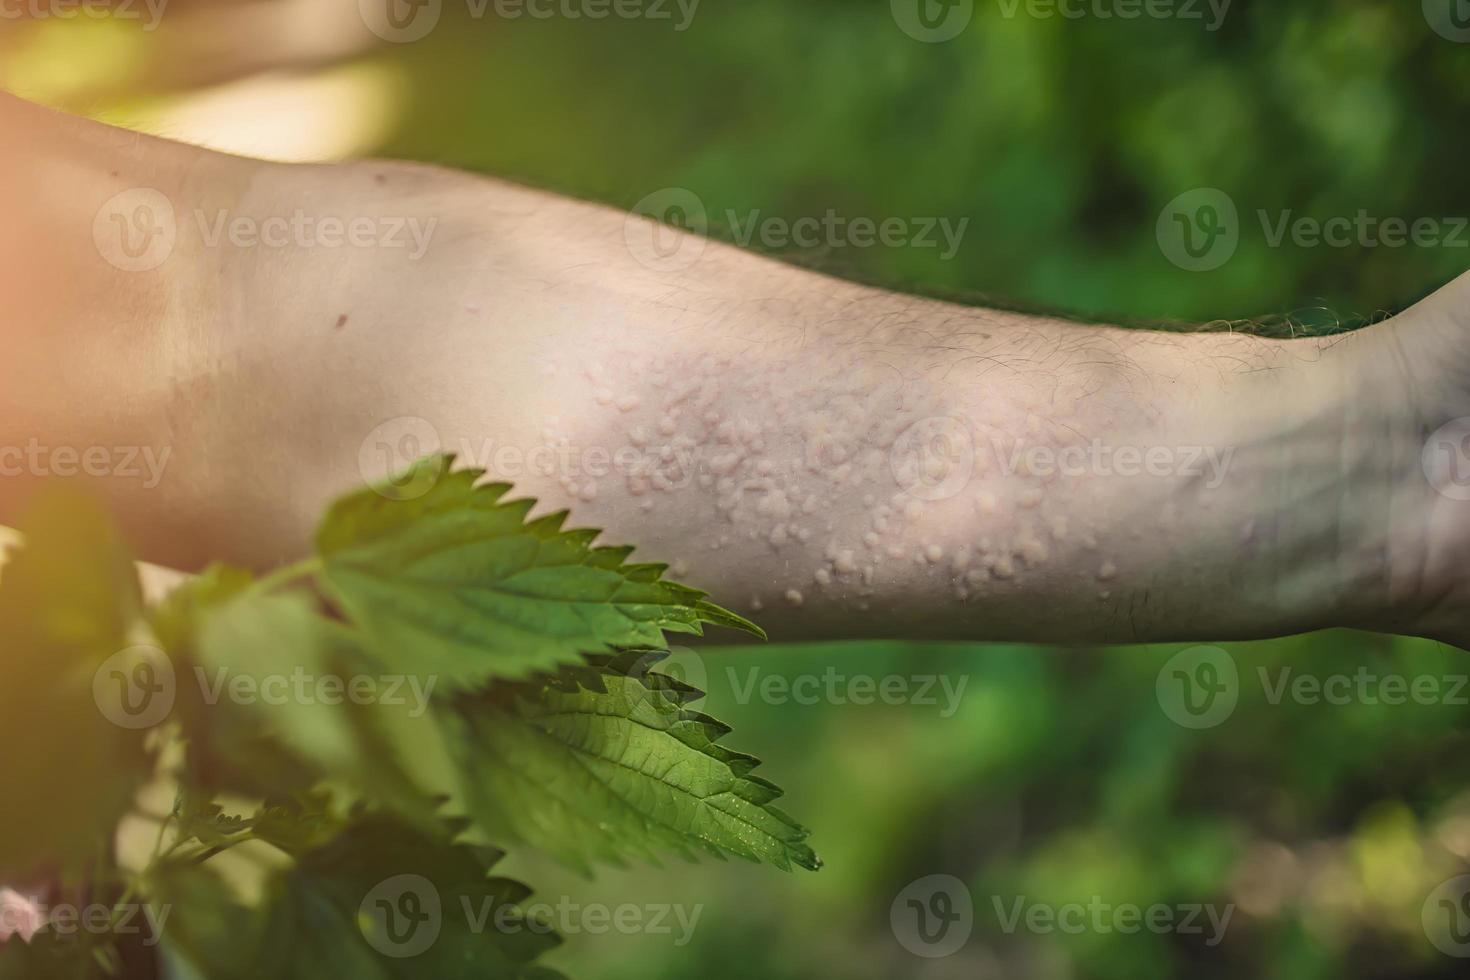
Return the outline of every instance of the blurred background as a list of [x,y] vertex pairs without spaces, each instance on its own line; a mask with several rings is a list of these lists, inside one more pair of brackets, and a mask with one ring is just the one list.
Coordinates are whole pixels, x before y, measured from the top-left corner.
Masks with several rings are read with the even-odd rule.
[[[827,239],[819,248],[766,247],[796,261],[900,288],[1134,322],[1247,320],[1278,330],[1331,329],[1398,309],[1469,267],[1470,11],[1462,1],[1063,0],[628,0],[621,16],[593,0],[556,0],[535,16],[512,0],[129,0],[83,7],[59,0],[0,1],[0,86],[56,107],[222,149],[291,161],[383,154],[481,171],[628,208],[666,187],[689,188],[705,206],[710,235],[735,239],[750,218],[969,219],[956,250]],[[761,756],[828,864],[815,875],[720,863],[602,871],[593,883],[520,855],[508,863],[545,901],[679,907],[695,928],[573,934],[551,962],[582,978],[1231,978],[1463,977],[1470,948],[1470,842],[1470,667],[1462,653],[1425,643],[1334,633],[1202,652],[1173,647],[1067,651],[1023,647],[890,644],[751,648],[680,653],[677,668],[709,690],[706,710],[736,728],[728,743]],[[1301,219],[1355,223],[1333,243],[1279,230]],[[1172,909],[1171,928],[1127,928],[1118,908]],[[972,913],[935,941],[916,909],[938,915],[967,901]],[[1425,235],[1393,245],[1392,223],[1424,220]],[[853,703],[890,678],[891,703]],[[1231,916],[1219,934],[1204,910],[1182,928],[1192,906]],[[1114,910],[1066,919],[1069,905]],[[1047,908],[1079,929],[1044,925]]]

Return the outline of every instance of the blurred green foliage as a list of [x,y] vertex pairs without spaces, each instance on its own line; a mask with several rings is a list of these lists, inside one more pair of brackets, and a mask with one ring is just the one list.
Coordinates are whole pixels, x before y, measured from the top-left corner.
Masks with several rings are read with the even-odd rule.
[[[1462,178],[1464,111],[1470,100],[1470,50],[1431,31],[1417,4],[1312,0],[1290,4],[1236,1],[1215,33],[1198,20],[1081,18],[1006,16],[1000,0],[979,0],[969,28],[945,44],[920,44],[897,29],[885,2],[749,0],[701,6],[687,32],[649,21],[468,21],[390,53],[409,78],[411,110],[385,152],[505,175],[627,207],[660,187],[689,187],[706,202],[714,235],[726,234],[725,212],[784,216],[967,217],[971,221],[958,256],[945,262],[934,249],[845,248],[792,254],[792,258],[878,282],[1105,317],[1201,321],[1296,314],[1310,323],[1351,322],[1405,305],[1470,265],[1470,234],[1439,248],[1272,247],[1257,214],[1317,217],[1442,218],[1470,213]],[[1240,247],[1231,262],[1208,274],[1181,271],[1163,257],[1155,237],[1155,218],[1176,195],[1201,186],[1230,193],[1242,215]]]
[[[961,250],[948,262],[935,249],[849,247],[784,253],[790,259],[893,286],[1127,320],[1253,319],[1291,313],[1302,325],[1332,327],[1400,308],[1470,265],[1470,235],[1437,247],[1272,247],[1257,216],[1444,218],[1470,214],[1464,163],[1470,144],[1470,48],[1436,34],[1412,0],[1235,0],[1218,32],[1195,20],[1007,17],[999,0],[978,0],[970,27],[945,44],[920,44],[896,28],[887,3],[828,0],[707,1],[682,33],[666,21],[469,18],[450,1],[439,29],[418,44],[385,45],[359,57],[394,68],[407,107],[380,152],[492,173],[625,207],[666,186],[692,189],[708,207],[712,234],[729,236],[722,215],[969,218]],[[687,946],[666,935],[573,935],[553,960],[583,978],[1094,978],[1098,979],[1463,977],[1463,964],[1433,948],[1420,921],[1428,895],[1470,860],[1470,708],[1457,704],[1273,703],[1259,672],[1423,677],[1465,674],[1465,656],[1429,643],[1338,632],[1227,648],[1239,666],[1239,704],[1221,725],[1197,731],[1172,722],[1155,687],[1173,647],[1081,650],[877,643],[706,651],[687,656],[705,676],[709,712],[734,724],[808,826],[826,869],[783,877],[737,863],[603,872],[592,885],[520,855],[505,865],[549,900],[703,906]],[[1223,943],[1183,934],[1005,931],[991,897],[1008,907],[1018,895],[1039,903],[1210,903],[1235,906]],[[822,673],[832,666],[850,678],[939,674],[967,685],[952,717],[936,706],[769,703],[739,696],[749,669],[785,678]],[[958,954],[930,961],[908,953],[889,926],[890,903],[910,881],[938,872],[960,877],[975,899],[974,935]],[[1204,186],[1226,191],[1242,216],[1235,257],[1212,272],[1186,272],[1167,261],[1154,232],[1159,212],[1180,193]]]

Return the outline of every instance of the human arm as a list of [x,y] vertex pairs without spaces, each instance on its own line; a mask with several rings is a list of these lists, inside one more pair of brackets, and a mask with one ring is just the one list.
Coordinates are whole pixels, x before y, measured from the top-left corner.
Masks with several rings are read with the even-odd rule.
[[[1265,636],[1336,625],[1427,633],[1464,643],[1455,569],[1470,533],[1456,503],[1434,492],[1419,469],[1424,436],[1468,405],[1437,345],[1458,350],[1460,312],[1451,292],[1385,324],[1339,337],[1278,341],[1231,334],[1136,331],[959,306],[851,284],[708,242],[686,268],[657,268],[637,244],[653,225],[606,208],[433,168],[372,162],[300,168],[238,160],[10,105],[4,125],[29,127],[46,139],[39,168],[10,156],[6,205],[23,215],[5,234],[17,357],[5,366],[6,443],[147,445],[170,456],[158,480],[99,479],[147,558],[191,568],[214,557],[267,565],[304,553],[320,506],[363,478],[364,460],[436,443],[619,542],[637,543],[641,558],[674,562],[680,577],[759,617],[776,637],[888,635],[1088,642]],[[169,258],[153,271],[123,272],[92,241],[97,213],[118,192],[153,187],[172,202],[178,235]],[[431,229],[426,246],[322,247],[296,235],[282,247],[208,239],[221,212],[253,222],[329,217]],[[615,461],[623,450],[662,475],[629,473]],[[7,478],[5,498],[20,498],[28,480]]]

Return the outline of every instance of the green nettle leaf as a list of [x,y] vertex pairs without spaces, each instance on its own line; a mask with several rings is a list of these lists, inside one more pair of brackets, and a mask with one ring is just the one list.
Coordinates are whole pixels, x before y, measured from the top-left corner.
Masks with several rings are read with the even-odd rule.
[[[183,722],[186,789],[198,796],[220,791],[255,796],[307,791],[324,776],[321,768],[305,760],[262,722],[267,718],[232,700],[228,683],[235,675],[258,680],[256,667],[248,666],[242,674],[232,674],[232,668],[280,656],[281,650],[232,652],[233,659],[211,665],[202,658],[201,645],[206,626],[235,600],[247,598],[254,579],[247,571],[216,564],[198,576],[178,586],[148,612],[151,627],[174,665],[180,683],[174,712]],[[225,686],[217,686],[220,667],[225,669]]]
[[[756,625],[709,602],[702,592],[661,579],[666,565],[626,563],[632,548],[593,547],[596,530],[563,530],[566,511],[527,521],[534,500],[502,500],[511,487],[500,482],[476,486],[483,470],[449,471],[454,457],[441,454],[418,462],[404,477],[345,498],[331,508],[317,535],[325,588],[368,637],[385,663],[402,670],[439,676],[442,686],[461,691],[480,687],[493,677],[525,679],[538,672],[579,662],[582,654],[630,647],[663,648],[665,631],[700,634],[705,623],[745,629],[764,636]],[[411,499],[397,499],[391,488],[409,485],[426,490]]]
[[[664,654],[654,649],[585,658],[582,665],[528,684],[503,683],[484,696],[440,697],[428,679],[401,687],[435,696],[409,698],[407,704],[326,705],[312,698],[236,706],[222,695],[237,677],[256,683],[297,670],[319,677],[377,676],[380,668],[362,648],[358,631],[320,616],[304,593],[278,596],[244,595],[219,606],[204,623],[196,650],[203,689],[221,692],[211,709],[216,751],[228,756],[237,739],[224,733],[236,729],[268,737],[302,766],[351,787],[358,798],[374,800],[421,824],[441,813],[462,813],[477,819],[486,835],[515,834],[586,870],[591,859],[618,861],[628,855],[730,853],[783,866],[817,866],[801,828],[769,804],[781,794],[772,784],[749,775],[757,761],[714,744],[728,729],[686,706],[701,693],[645,668]],[[498,785],[516,789],[527,779],[543,794],[524,812]],[[572,814],[559,828],[545,816],[558,812],[557,801]],[[550,786],[542,785],[541,772],[557,776]],[[630,775],[624,767],[636,763],[643,771]],[[581,713],[568,726],[567,709]]]
[[265,801],[249,821],[252,838],[268,843],[289,854],[299,854],[327,842],[340,832],[350,820],[350,814],[342,813],[338,798],[327,792],[316,792],[290,797],[278,797]]
[[659,655],[656,651],[632,651],[616,658],[595,658],[590,665],[538,683],[504,685],[488,694],[464,697],[443,714],[448,743],[458,751],[465,798],[472,814],[491,836],[512,836],[584,870],[597,859],[620,863],[632,855],[656,860],[657,851],[670,850],[691,859],[698,853],[731,854],[789,869],[792,864],[815,870],[821,862],[805,842],[808,832],[772,804],[782,793],[775,785],[750,774],[759,761],[716,744],[729,729],[686,705],[700,693],[642,668]]
[[367,816],[327,843],[294,855],[295,863],[268,881],[261,908],[241,907],[216,878],[200,869],[159,876],[149,900],[173,906],[167,937],[171,955],[190,964],[197,975],[211,978],[258,977],[315,979],[328,976],[360,978],[486,978],[490,980],[552,980],[560,975],[533,962],[561,943],[548,924],[528,918],[520,906],[531,893],[524,884],[488,873],[504,852],[452,843],[446,833],[432,834],[383,818]]
[[[565,512],[528,521],[533,501],[505,501],[505,484],[476,485],[480,471],[451,472],[451,456],[424,459],[399,482],[340,500],[318,531],[319,558],[258,579],[242,570],[216,565],[144,612],[134,568],[100,510],[68,494],[47,498],[25,527],[27,542],[0,575],[0,633],[7,643],[0,706],[7,794],[26,805],[0,809],[0,879],[86,874],[100,901],[137,896],[166,924],[160,947],[132,936],[58,936],[53,929],[0,948],[0,977],[168,976],[189,980],[316,976],[557,979],[536,961],[561,940],[525,912],[526,886],[489,874],[504,852],[455,840],[517,839],[579,867],[663,854],[737,856],[786,868],[820,866],[803,829],[773,805],[781,790],[752,774],[758,760],[718,746],[726,727],[689,707],[702,693],[648,668],[667,655],[664,630],[699,633],[706,623],[761,632],[689,587],[663,580],[663,565],[627,563],[631,548],[593,547],[597,530],[563,530]],[[177,793],[145,868],[114,868],[109,845],[122,814],[157,767],[177,780]],[[233,876],[217,874],[215,856],[237,848],[261,858],[259,900],[245,901]]]
[[8,876],[22,877],[41,863],[71,871],[93,858],[111,837],[120,815],[152,768],[142,730],[125,727],[130,718],[117,712],[136,703],[115,684],[128,685],[138,664],[119,662],[112,678],[106,664],[136,641],[130,632],[142,613],[140,592],[133,564],[102,511],[88,499],[68,490],[40,497],[21,527],[27,538],[0,573],[0,639],[4,651],[0,681],[0,745],[5,746],[4,793],[10,805],[0,806],[0,882]]
[[435,685],[433,676],[386,674],[366,651],[360,631],[320,615],[312,598],[300,591],[279,595],[247,594],[224,603],[202,622],[192,674],[197,713],[210,729],[214,753],[247,768],[259,760],[263,743],[290,757],[302,768],[420,821],[434,818],[451,778],[447,753],[438,744],[439,732],[430,714]]

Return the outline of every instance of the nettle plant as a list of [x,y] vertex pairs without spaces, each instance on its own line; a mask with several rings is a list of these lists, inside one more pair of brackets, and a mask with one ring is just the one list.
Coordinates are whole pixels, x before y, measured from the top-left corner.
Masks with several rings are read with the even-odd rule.
[[[629,563],[631,548],[594,546],[597,530],[565,529],[566,512],[530,520],[531,502],[440,455],[421,460],[399,477],[337,501],[318,527],[315,557],[263,577],[219,564],[147,606],[131,559],[103,511],[70,491],[43,496],[0,575],[0,633],[5,639],[0,706],[6,801],[0,809],[0,880],[35,918],[0,946],[0,977],[556,977],[536,960],[561,940],[526,910],[532,889],[492,872],[507,846],[536,848],[589,875],[595,863],[710,855],[817,869],[807,831],[773,805],[782,791],[753,773],[758,760],[719,745],[728,728],[690,706],[702,693],[657,669],[671,632],[700,634],[705,624],[762,632],[693,589],[663,579],[665,565]],[[141,826],[141,856],[125,853]]]

